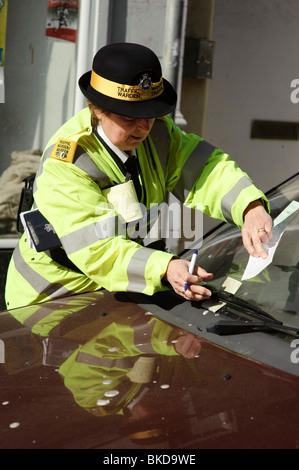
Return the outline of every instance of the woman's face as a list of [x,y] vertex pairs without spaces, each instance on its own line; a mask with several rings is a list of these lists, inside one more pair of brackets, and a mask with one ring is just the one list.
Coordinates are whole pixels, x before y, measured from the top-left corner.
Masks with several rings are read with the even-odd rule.
[[121,150],[126,151],[132,150],[138,147],[141,142],[145,140],[153,126],[155,118],[149,119],[138,119],[126,117],[111,113],[107,114],[100,112],[96,115],[100,120],[104,132],[113,144]]

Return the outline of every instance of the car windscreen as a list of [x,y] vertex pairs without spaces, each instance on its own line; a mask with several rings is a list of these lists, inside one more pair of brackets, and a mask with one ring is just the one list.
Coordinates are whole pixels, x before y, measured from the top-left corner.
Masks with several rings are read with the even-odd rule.
[[243,245],[240,229],[225,224],[206,238],[199,252],[197,262],[201,267],[214,274],[213,279],[209,284],[217,290],[221,290],[227,278],[231,278],[241,282],[236,295],[246,301],[261,308],[282,322],[298,328],[299,322],[299,202],[299,175],[280,187],[275,189],[269,196],[272,210],[271,214],[274,220],[295,200],[294,206],[289,216],[285,218],[285,223],[271,263],[254,276],[247,279],[242,279],[249,260],[249,256]]

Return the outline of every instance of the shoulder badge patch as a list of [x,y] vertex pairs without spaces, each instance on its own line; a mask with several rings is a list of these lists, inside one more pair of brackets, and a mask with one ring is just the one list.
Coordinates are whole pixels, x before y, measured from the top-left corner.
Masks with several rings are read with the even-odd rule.
[[68,139],[64,139],[60,138],[56,144],[51,154],[51,158],[53,158],[67,162],[73,162],[77,146],[77,142]]

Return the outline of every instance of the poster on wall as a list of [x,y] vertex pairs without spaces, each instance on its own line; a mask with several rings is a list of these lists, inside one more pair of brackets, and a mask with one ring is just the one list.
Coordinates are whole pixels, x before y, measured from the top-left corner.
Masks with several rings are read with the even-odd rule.
[[72,42],[76,42],[78,19],[79,0],[47,0],[48,9],[47,10],[47,14],[46,37],[56,38],[62,40]]
[[5,50],[6,32],[7,12],[7,10],[8,0],[0,0],[0,66],[4,66],[5,54]]

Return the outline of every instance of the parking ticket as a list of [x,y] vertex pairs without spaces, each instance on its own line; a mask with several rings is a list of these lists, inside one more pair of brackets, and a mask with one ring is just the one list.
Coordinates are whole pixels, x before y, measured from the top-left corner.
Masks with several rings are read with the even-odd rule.
[[252,278],[256,276],[268,266],[272,261],[276,250],[283,234],[286,229],[291,217],[299,208],[299,202],[293,201],[275,218],[272,231],[273,235],[269,243],[263,245],[268,255],[266,259],[258,258],[251,256],[250,257],[241,280],[247,280]]

